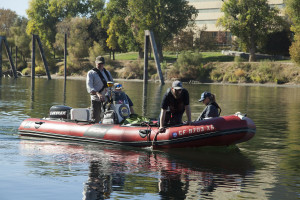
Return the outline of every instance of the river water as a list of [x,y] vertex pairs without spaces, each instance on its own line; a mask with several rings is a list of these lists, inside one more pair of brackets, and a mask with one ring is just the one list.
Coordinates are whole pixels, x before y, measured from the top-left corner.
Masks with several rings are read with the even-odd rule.
[[[254,121],[257,127],[256,135],[250,141],[236,145],[236,147],[186,149],[163,151],[152,151],[148,149],[141,149],[108,145],[92,144],[22,137],[18,135],[18,128],[23,119],[30,117],[43,117],[48,116],[49,108],[53,105],[67,105],[75,108],[88,107],[90,103],[89,96],[85,90],[85,80],[63,80],[59,79],[49,80],[38,77],[34,82],[34,88],[30,78],[1,78],[0,83],[0,190],[0,200],[20,199],[24,200],[77,199],[194,199],[286,199],[300,199],[300,87],[282,87],[198,84],[191,85],[183,84],[190,91],[190,101],[193,119],[197,118],[204,106],[197,101],[202,91],[210,91],[216,94],[217,100],[222,109],[222,115],[228,115],[239,111],[246,114]],[[170,86],[170,82],[161,87],[158,83],[149,83],[145,93],[142,82],[127,82],[121,81],[124,87],[124,91],[130,96],[134,104],[135,111],[139,114],[153,118],[157,117],[160,111],[160,103],[164,93]]]

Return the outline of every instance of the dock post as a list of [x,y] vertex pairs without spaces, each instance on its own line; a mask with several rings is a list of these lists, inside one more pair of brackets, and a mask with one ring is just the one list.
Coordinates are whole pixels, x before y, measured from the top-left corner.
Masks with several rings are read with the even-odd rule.
[[36,49],[35,44],[35,36],[36,35],[32,34],[32,50],[31,65],[31,76],[32,82],[35,78],[35,47]]
[[40,52],[40,54],[42,58],[44,65],[45,70],[49,81],[50,79],[51,81],[51,76],[48,68],[48,64],[45,56],[44,53],[42,46],[41,40],[40,39],[38,35],[35,36],[35,37],[37,40]]
[[[13,72],[13,76],[16,78],[18,77],[17,74],[16,69],[13,62],[11,52],[9,48],[8,43],[5,36],[0,36],[0,47],[1,47],[0,51],[2,52],[2,43],[3,41],[7,54],[7,56],[9,60],[12,72]],[[0,61],[0,76],[1,78],[3,74],[2,69],[2,54],[1,52]]]
[[[151,44],[154,57],[155,63],[160,80],[161,84],[164,85],[164,80],[163,75],[161,70],[160,61],[158,55],[157,48],[153,32],[148,30],[145,30],[145,38],[144,61],[145,65],[144,66],[144,83],[145,81],[145,77],[149,76],[148,75],[148,51],[147,48],[149,44],[149,39]],[[147,74],[145,74],[146,72]],[[146,81],[147,83],[147,80]]]
[[64,50],[64,78],[66,81],[67,75],[67,35],[65,32]]

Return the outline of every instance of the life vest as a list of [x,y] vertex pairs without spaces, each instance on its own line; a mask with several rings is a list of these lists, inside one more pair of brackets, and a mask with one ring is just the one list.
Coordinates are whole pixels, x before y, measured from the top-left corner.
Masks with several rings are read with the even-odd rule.
[[[108,97],[108,102],[106,106],[106,111],[105,113],[109,113],[110,117],[112,117],[112,111],[114,114],[114,123],[120,123],[130,116],[129,102],[126,95],[123,91],[111,91],[111,96]],[[107,123],[105,121],[105,114],[104,114],[104,118],[103,123]],[[106,121],[110,121],[108,120],[106,120]]]

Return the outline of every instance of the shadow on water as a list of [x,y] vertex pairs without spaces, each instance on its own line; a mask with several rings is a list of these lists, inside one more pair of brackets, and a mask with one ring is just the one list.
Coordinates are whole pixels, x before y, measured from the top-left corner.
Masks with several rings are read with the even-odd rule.
[[245,181],[245,178],[253,173],[254,168],[250,160],[244,155],[238,151],[232,150],[221,154],[214,151],[189,149],[185,150],[155,151],[125,147],[91,145],[87,144],[59,142],[50,140],[30,140],[26,139],[20,141],[20,149],[22,154],[33,158],[27,164],[31,171],[40,176],[64,176],[64,177],[80,175],[76,169],[83,164],[88,165],[88,169],[85,172],[88,177],[84,183],[83,192],[83,199],[89,200],[94,199],[116,198],[123,193],[126,192],[127,197],[131,196],[136,198],[138,196],[147,193],[151,195],[159,194],[163,199],[183,199],[194,196],[201,197],[211,197],[216,190],[222,190],[229,193],[234,191],[238,193]]

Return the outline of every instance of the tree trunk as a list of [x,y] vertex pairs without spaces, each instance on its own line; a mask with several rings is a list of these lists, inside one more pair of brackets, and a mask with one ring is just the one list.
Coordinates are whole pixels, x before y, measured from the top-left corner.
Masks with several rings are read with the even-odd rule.
[[249,62],[253,62],[256,61],[256,57],[255,54],[256,50],[256,46],[254,40],[254,39],[252,36],[250,39],[250,51],[249,49],[250,53],[249,58]]
[[164,58],[163,55],[162,47],[161,44],[157,43],[157,47],[158,55],[160,62],[162,62]]
[[138,50],[139,54],[139,59],[143,59],[144,57],[144,52],[142,48],[139,48],[139,52]]

